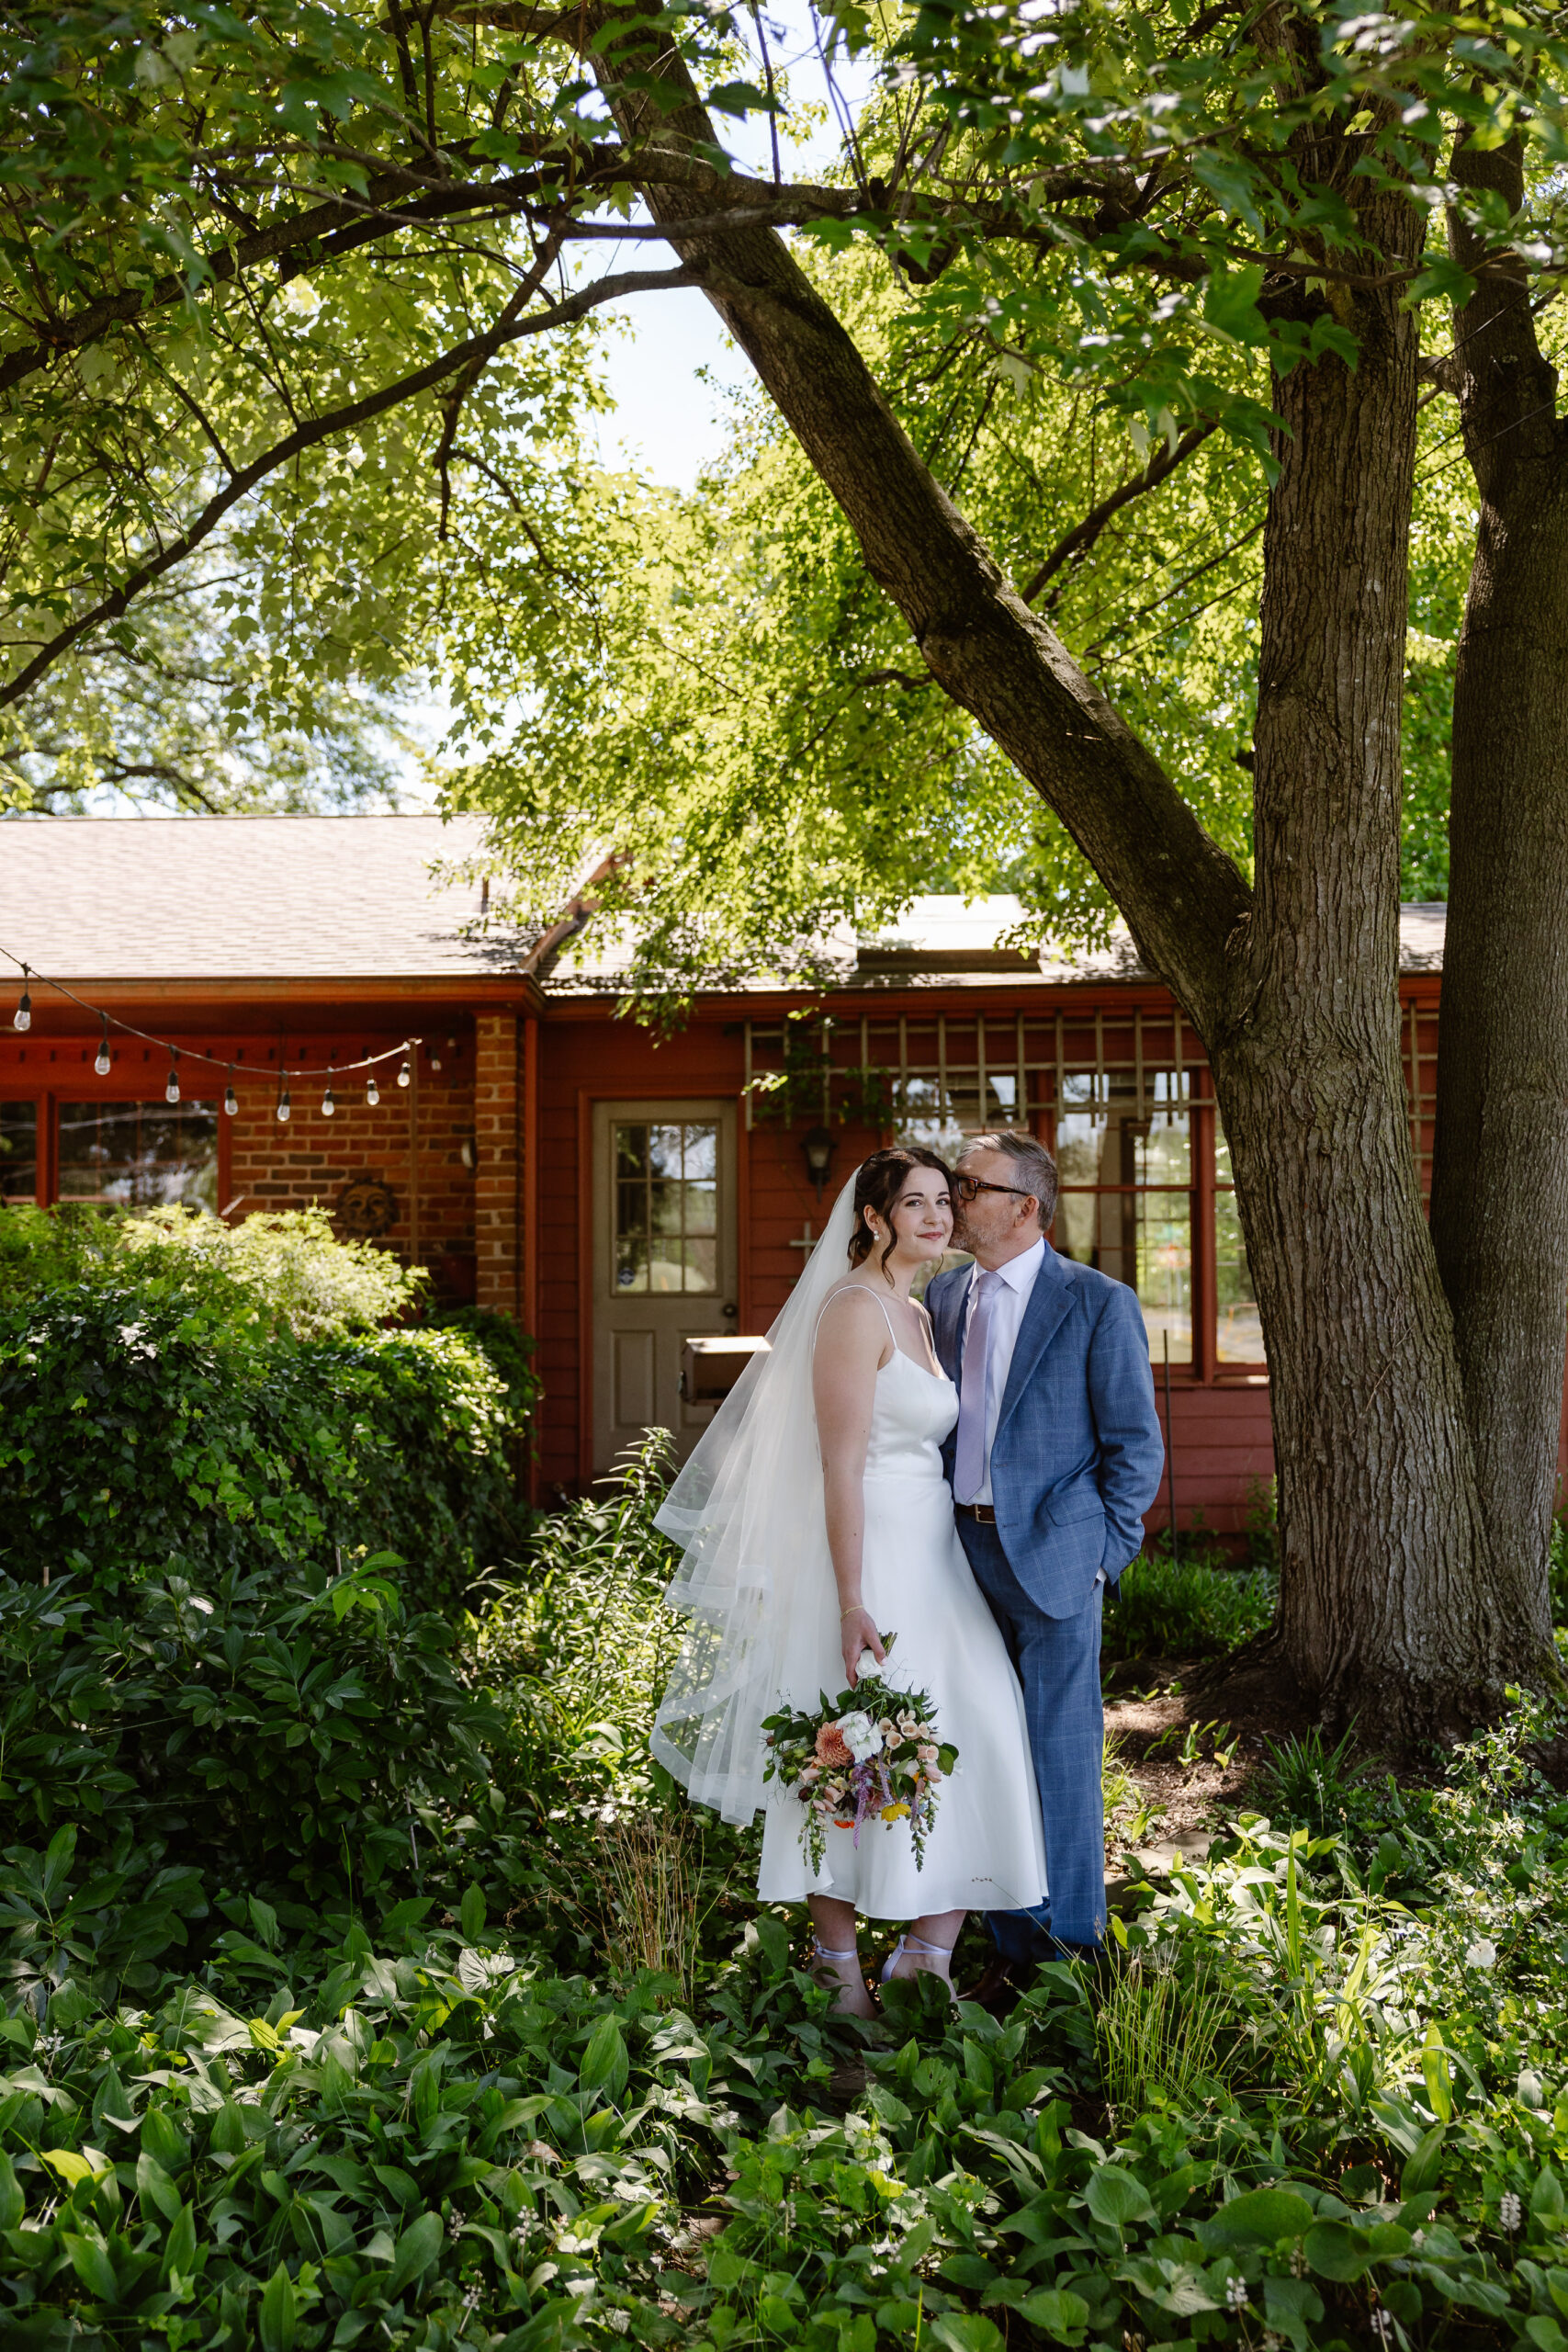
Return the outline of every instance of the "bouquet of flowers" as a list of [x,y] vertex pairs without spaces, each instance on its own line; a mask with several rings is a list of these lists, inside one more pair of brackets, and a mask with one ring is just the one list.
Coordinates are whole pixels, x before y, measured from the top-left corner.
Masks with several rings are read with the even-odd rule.
[[[832,1701],[822,1691],[815,1714],[784,1708],[764,1719],[762,1726],[771,1753],[763,1777],[777,1780],[798,1797],[803,1808],[802,1842],[813,1871],[820,1869],[829,1826],[852,1829],[857,1849],[862,1824],[874,1820],[889,1828],[908,1820],[919,1869],[943,1780],[953,1771],[959,1751],[941,1739],[930,1694],[896,1689],[884,1679],[870,1650],[862,1653],[857,1685]],[[890,1654],[895,1636],[884,1634],[884,1646]]]

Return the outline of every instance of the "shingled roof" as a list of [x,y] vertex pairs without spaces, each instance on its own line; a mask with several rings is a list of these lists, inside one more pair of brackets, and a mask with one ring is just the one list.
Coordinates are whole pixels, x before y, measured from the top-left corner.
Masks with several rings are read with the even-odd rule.
[[430,878],[434,862],[460,860],[478,850],[482,820],[423,815],[20,819],[0,824],[0,944],[55,979],[104,981],[494,978],[515,969],[525,944],[516,936],[464,936],[481,912],[479,886],[439,888]]
[[[431,867],[473,856],[482,842],[482,819],[409,815],[15,819],[0,824],[0,944],[40,972],[68,982],[496,978],[519,970],[537,934],[482,929],[479,886],[436,886]],[[918,899],[895,929],[873,940],[844,939],[846,977],[862,986],[963,985],[1025,975],[1054,984],[1148,979],[1122,926],[1103,951],[1021,958],[996,944],[1020,916],[1016,899]],[[1401,970],[1440,971],[1446,908],[1415,903],[1401,909]],[[626,967],[614,948],[590,933],[586,945],[560,967],[556,989],[614,985]]]

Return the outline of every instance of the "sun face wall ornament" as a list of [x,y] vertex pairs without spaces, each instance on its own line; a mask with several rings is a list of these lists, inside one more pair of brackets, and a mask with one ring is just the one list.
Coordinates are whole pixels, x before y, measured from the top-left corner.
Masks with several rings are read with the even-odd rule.
[[340,1228],[349,1238],[365,1240],[379,1238],[389,1232],[397,1220],[397,1202],[391,1188],[378,1178],[367,1174],[349,1179],[339,1193],[333,1215]]

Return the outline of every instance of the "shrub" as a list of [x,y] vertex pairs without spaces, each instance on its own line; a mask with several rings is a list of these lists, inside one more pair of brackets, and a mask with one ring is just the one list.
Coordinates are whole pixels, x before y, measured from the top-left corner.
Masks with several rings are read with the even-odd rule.
[[[131,1238],[130,1225],[6,1212],[0,1222],[0,1558],[12,1576],[42,1582],[67,1569],[115,1595],[128,1580],[171,1572],[203,1589],[292,1559],[384,1548],[412,1561],[423,1598],[453,1600],[483,1566],[517,1548],[527,1523],[516,1502],[511,1456],[516,1426],[506,1388],[479,1345],[460,1330],[358,1328],[352,1316],[407,1295],[407,1279],[393,1266],[394,1282],[309,1221],[261,1238],[254,1256],[189,1241],[189,1222],[161,1238]],[[301,1339],[256,1283],[281,1264],[295,1271],[278,1284],[310,1335]]]
[[669,1432],[650,1429],[592,1494],[536,1523],[519,1579],[494,1592],[469,1633],[475,1675],[496,1690],[512,1719],[502,1781],[517,1793],[558,1773],[563,1754],[574,1755],[586,1780],[647,1779],[647,1738],[679,1636],[660,1600],[676,1562],[673,1548],[652,1524],[673,1467]]
[[1269,1624],[1275,1605],[1274,1579],[1262,1570],[1235,1570],[1224,1564],[1224,1554],[1183,1550],[1179,1561],[1160,1548],[1148,1548],[1130,1564],[1121,1578],[1115,1600],[1104,1613],[1103,1645],[1107,1657],[1184,1657],[1224,1654]]
[[486,1788],[489,1766],[480,1742],[502,1730],[500,1716],[461,1681],[453,1659],[454,1630],[441,1614],[407,1611],[391,1575],[396,1559],[376,1556],[338,1576],[294,1564],[225,1577],[207,1594],[177,1576],[128,1585],[119,1614],[68,1577],[47,1589],[0,1580],[0,1718],[5,1724],[5,1801],[13,1824],[43,1838],[77,1825],[105,1866],[130,1874],[130,1849],[173,1853],[219,1883],[296,1880],[305,1892],[346,1880],[373,1884],[411,1860],[410,1832],[422,1806],[462,1807]]

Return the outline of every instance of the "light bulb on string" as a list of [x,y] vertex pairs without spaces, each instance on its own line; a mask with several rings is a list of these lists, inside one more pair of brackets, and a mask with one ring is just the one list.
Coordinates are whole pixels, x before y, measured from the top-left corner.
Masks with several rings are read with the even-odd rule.
[[177,1057],[171,1050],[171,1061],[164,1091],[164,1099],[171,1105],[178,1103],[181,1092],[176,1066]]
[[112,1057],[109,1045],[107,1015],[101,1015],[102,1033],[94,1065],[96,1072],[100,1078],[109,1076],[112,1067]]
[[321,1105],[321,1116],[330,1118],[335,1115],[336,1107],[330,1076],[324,1091]]
[[373,1070],[367,1078],[366,1093],[367,1106],[372,1109],[378,1107],[379,1101],[379,1091],[375,1074]]
[[397,1083],[400,1088],[407,1088],[411,1082],[411,1063],[406,1054],[397,1072]]
[[223,1100],[223,1110],[226,1116],[232,1117],[237,1116],[238,1103],[231,1069]]
[[287,1123],[291,1115],[290,1095],[287,1081],[288,1072],[281,1072],[279,1091],[276,1111],[276,1119],[281,1123]]
[[25,1033],[30,1029],[32,1017],[30,995],[27,983],[30,976],[30,969],[25,963],[22,967],[24,978],[23,990],[13,1018],[13,1024],[16,1031]]

